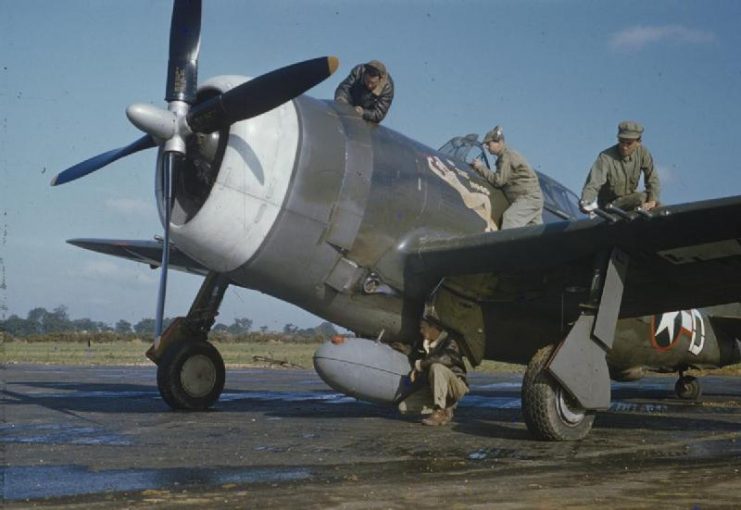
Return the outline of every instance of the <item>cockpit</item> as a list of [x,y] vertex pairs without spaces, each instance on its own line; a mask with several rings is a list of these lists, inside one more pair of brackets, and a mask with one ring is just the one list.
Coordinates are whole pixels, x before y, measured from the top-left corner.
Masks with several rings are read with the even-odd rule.
[[[578,206],[578,196],[567,188],[543,173],[536,171],[544,197],[544,221],[549,221],[548,215],[560,220],[569,219],[579,219],[583,216]],[[495,157],[485,150],[478,134],[473,133],[462,136],[454,137],[437,150],[451,157],[469,164],[476,159],[481,159],[491,169],[495,169]]]

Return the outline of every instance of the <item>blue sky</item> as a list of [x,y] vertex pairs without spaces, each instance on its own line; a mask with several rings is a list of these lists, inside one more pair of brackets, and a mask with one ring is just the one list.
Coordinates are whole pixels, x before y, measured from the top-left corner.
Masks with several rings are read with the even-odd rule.
[[[741,118],[741,1],[678,2],[524,1],[255,1],[205,0],[199,73],[200,81],[219,74],[258,75],[294,62],[323,55],[337,55],[342,65],[336,75],[310,91],[312,97],[331,97],[337,84],[355,64],[375,58],[385,61],[396,83],[396,98],[384,124],[436,148],[453,136],[503,126],[509,142],[535,166],[578,192],[597,153],[615,142],[616,124],[630,118],[645,124],[644,143],[652,151],[662,180],[664,202],[675,203],[739,194],[741,189],[737,160],[738,123]],[[153,316],[159,274],[145,266],[76,249],[64,241],[74,237],[150,238],[161,231],[154,204],[154,150],[134,155],[73,184],[52,188],[47,184],[55,173],[88,157],[126,144],[142,135],[125,119],[125,106],[137,101],[163,105],[171,2],[163,0],[106,1],[102,0],[0,0],[0,160],[2,231],[0,254],[5,289],[0,289],[0,319],[14,313],[24,317],[31,307],[67,305],[72,318],[88,317],[109,322]],[[321,319],[249,289],[228,290],[219,320],[247,317],[274,330],[289,322],[305,327],[316,325]],[[175,272],[171,276],[166,315],[185,314],[200,283],[200,278]]]

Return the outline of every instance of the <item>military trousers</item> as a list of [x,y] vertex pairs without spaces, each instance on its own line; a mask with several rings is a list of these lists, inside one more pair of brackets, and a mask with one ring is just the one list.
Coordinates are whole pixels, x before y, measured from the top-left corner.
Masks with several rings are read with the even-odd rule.
[[543,203],[543,198],[538,199],[530,197],[520,197],[515,199],[503,213],[501,229],[515,228],[530,225],[537,225],[543,223],[542,217]]
[[442,409],[455,407],[457,403],[469,390],[468,386],[448,367],[438,363],[433,363],[427,371],[428,384],[410,395],[399,404],[399,410],[403,413],[412,412],[426,414],[431,413],[436,406]]
[[632,211],[638,208],[644,204],[647,200],[647,193],[643,192],[635,192],[630,194],[617,198],[611,202],[612,205],[626,211]]

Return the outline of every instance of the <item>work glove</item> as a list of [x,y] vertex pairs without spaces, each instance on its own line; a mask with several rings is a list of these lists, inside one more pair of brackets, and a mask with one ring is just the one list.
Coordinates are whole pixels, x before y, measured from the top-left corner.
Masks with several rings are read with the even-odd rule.
[[579,202],[580,210],[585,213],[589,214],[593,213],[598,207],[597,201],[595,200],[591,202],[587,203],[586,201],[582,200]]

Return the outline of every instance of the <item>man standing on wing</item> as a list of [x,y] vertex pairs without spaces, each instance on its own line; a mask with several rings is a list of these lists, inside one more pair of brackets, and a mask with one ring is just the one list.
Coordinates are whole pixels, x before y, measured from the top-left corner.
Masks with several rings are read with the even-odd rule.
[[[609,204],[627,211],[639,209],[648,211],[658,206],[660,187],[658,174],[656,171],[651,153],[641,142],[644,129],[638,122],[625,121],[618,124],[618,143],[602,151],[592,166],[582,191],[580,206],[583,212],[589,213],[598,208],[603,208]],[[642,173],[644,177],[645,192],[636,191]]]

